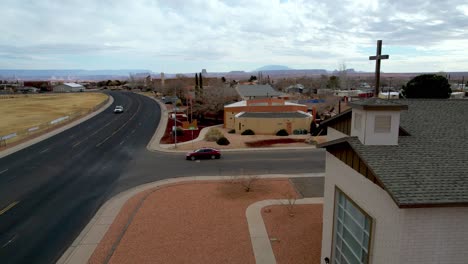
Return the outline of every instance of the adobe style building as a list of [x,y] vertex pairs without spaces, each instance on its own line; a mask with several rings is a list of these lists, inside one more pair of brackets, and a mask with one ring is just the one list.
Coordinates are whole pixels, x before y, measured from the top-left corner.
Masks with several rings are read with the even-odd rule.
[[307,112],[307,106],[288,102],[281,99],[268,98],[264,99],[246,100],[224,106],[224,127],[230,129],[234,129],[237,133],[241,133],[247,129],[251,129],[257,134],[273,135],[281,129],[286,129],[289,134],[293,134],[294,130],[309,130],[312,119],[312,115]]
[[468,100],[436,100],[432,99],[400,100],[385,100],[374,98],[349,103],[351,109],[322,123],[328,127],[328,142],[317,145],[326,149],[326,169],[323,220],[322,262],[328,257],[331,263],[366,263],[379,264],[398,263],[413,264],[446,263],[457,264],[468,263]]

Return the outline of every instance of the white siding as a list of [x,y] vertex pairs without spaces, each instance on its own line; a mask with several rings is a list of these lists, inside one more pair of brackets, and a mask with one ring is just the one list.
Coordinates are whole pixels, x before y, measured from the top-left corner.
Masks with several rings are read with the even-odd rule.
[[391,264],[395,263],[416,264],[448,263],[453,264],[468,264],[468,208],[464,207],[456,208],[425,208],[399,209],[391,198],[388,193],[342,162],[327,151],[323,219],[322,258],[331,256],[335,185],[339,188],[362,209],[373,218],[374,223],[372,229],[370,263],[375,264]]
[[[357,136],[361,142],[365,145],[397,145],[398,141],[400,118],[400,111],[366,111],[357,109],[353,109],[352,112],[353,112],[352,119],[351,136]],[[391,116],[391,128],[389,133],[375,133],[375,122],[376,116]],[[359,114],[362,116],[361,121],[361,129],[356,129],[355,124],[355,114]]]

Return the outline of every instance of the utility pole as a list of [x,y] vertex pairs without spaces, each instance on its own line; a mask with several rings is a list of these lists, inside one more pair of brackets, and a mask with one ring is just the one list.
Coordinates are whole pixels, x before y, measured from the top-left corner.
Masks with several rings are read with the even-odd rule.
[[177,148],[177,116],[176,118],[177,110],[177,91],[176,87],[177,87],[175,84],[174,88],[175,92],[174,101],[174,128],[173,126],[174,132],[173,130],[174,136],[174,147]]

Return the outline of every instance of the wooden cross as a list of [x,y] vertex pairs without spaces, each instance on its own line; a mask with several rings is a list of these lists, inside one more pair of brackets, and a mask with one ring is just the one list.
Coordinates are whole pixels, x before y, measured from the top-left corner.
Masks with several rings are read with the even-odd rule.
[[380,77],[380,68],[381,60],[384,59],[389,59],[389,55],[381,55],[382,44],[382,40],[378,40],[377,43],[377,51],[376,56],[371,56],[370,55],[369,60],[376,60],[375,80],[375,92],[374,97],[378,97],[379,93]]

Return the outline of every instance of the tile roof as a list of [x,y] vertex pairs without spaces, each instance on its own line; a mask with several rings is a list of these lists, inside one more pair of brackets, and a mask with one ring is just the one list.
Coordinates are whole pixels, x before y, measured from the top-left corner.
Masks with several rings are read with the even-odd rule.
[[[357,137],[349,137],[344,139],[366,163],[383,184],[386,189],[400,207],[413,207],[459,205],[468,206],[468,100],[404,99],[395,102],[408,105],[408,110],[401,111],[400,127],[409,132],[410,136],[400,136],[398,146],[364,146]],[[344,140],[322,145],[342,144]]]

